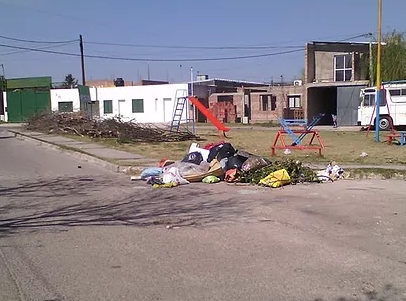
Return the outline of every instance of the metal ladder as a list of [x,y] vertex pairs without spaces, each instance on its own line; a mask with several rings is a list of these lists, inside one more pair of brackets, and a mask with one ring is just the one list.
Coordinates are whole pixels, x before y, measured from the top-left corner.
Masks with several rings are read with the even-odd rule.
[[188,100],[187,95],[188,91],[183,89],[177,89],[175,93],[175,101],[173,109],[173,117],[171,123],[170,130],[173,131],[179,131],[182,120],[183,122],[182,118],[185,107],[186,107],[186,123],[188,120]]

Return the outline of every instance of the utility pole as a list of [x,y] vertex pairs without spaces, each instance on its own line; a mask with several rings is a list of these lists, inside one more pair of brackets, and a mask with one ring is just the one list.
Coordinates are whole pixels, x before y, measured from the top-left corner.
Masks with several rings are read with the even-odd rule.
[[80,49],[81,61],[82,79],[82,83],[84,86],[86,85],[85,72],[84,52],[83,41],[82,35],[78,36],[81,38],[79,39],[80,45]]
[[150,65],[148,61],[147,66],[147,79],[150,80]]
[[4,79],[5,79],[5,75],[4,66],[5,65],[1,64],[0,65],[2,68],[2,74]]
[[371,33],[369,33],[370,38],[369,47],[369,71],[370,85],[372,88],[373,84],[373,47],[372,49],[373,41],[373,34]]
[[377,70],[376,68],[377,75],[376,85],[377,87],[376,100],[376,104],[375,131],[375,142],[379,142],[380,140],[380,131],[379,127],[380,123],[380,105],[382,98],[383,94],[381,88],[382,83],[381,74],[381,57],[382,35],[382,0],[378,0],[378,21],[377,44],[378,42],[377,49]]

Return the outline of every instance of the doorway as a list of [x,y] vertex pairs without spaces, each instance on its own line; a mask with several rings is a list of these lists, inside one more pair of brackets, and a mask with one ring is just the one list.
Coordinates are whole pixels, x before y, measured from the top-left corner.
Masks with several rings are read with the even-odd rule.
[[123,114],[125,111],[124,104],[125,106],[125,100],[118,100],[118,117],[122,118],[123,116],[124,118]]
[[164,122],[168,122],[172,121],[173,115],[173,108],[172,99],[170,98],[164,98],[163,101],[163,112]]

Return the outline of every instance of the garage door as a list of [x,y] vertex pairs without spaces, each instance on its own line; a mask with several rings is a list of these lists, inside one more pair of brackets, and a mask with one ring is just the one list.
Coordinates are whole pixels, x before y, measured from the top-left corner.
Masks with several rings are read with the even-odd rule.
[[7,92],[7,104],[8,122],[25,122],[29,118],[35,114],[40,113],[44,111],[50,110],[51,103],[49,91],[25,90],[14,90],[16,91]]

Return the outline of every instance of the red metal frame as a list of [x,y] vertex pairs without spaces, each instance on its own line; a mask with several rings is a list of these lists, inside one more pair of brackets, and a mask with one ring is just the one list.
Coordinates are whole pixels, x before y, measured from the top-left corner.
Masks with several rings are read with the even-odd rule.
[[[294,135],[295,134],[312,134],[312,136],[308,145],[300,145],[302,144],[296,145],[286,145],[285,141],[284,136],[288,134],[287,132],[283,130],[279,130],[276,136],[272,147],[271,148],[271,155],[274,156],[276,152],[276,149],[288,149],[311,150],[318,150],[320,156],[322,155],[322,151],[325,147],[321,137],[318,131],[312,130],[293,130]],[[313,145],[312,143],[316,137],[319,144],[320,145]],[[278,145],[278,142],[280,142],[280,145]]]

